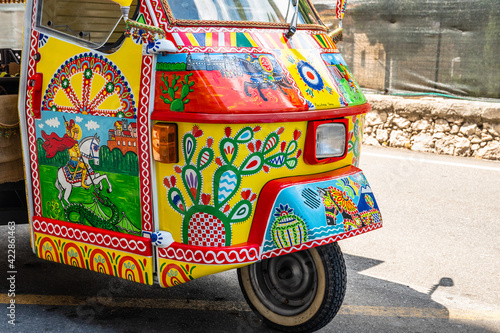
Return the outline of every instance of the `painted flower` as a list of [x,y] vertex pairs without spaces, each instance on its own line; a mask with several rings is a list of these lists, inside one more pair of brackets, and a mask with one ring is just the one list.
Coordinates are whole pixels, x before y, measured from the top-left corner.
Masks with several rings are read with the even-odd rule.
[[157,52],[161,44],[159,40],[155,39],[150,39],[146,47],[146,51],[149,55],[150,52],[156,53],[154,52]]
[[84,76],[86,79],[90,79],[91,78],[93,74],[91,69],[86,69],[84,72]]
[[40,33],[39,36],[38,47],[41,48],[46,44],[49,39],[49,36],[46,35],[42,33]]
[[304,61],[299,61],[297,65],[297,69],[300,76],[306,85],[312,89],[320,91],[324,89],[324,84],[323,80],[317,71],[315,70],[313,66],[308,63]]
[[288,204],[284,205],[280,204],[278,208],[277,206],[275,209],[276,213],[274,213],[274,216],[277,217],[293,214],[293,208],[289,207]]
[[112,82],[108,82],[106,85],[106,90],[108,93],[112,93],[114,90],[114,84]]

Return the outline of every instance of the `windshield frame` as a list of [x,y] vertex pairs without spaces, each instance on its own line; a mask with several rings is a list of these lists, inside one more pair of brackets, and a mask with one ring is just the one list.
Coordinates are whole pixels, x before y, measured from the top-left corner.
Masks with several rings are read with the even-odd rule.
[[[204,20],[196,20],[176,19],[173,14],[168,3],[168,0],[161,0],[162,5],[170,25],[175,26],[191,26],[201,27],[205,26],[226,27],[236,27],[259,28],[277,28],[288,29],[290,26],[290,22],[284,23],[249,21],[226,21]],[[328,28],[324,24],[315,8],[312,4],[310,0],[303,0],[308,4],[318,23],[319,24],[298,24],[296,28],[303,30],[317,30],[328,31]]]
[[[90,41],[60,30],[52,28],[42,23],[43,15],[43,9],[44,1],[39,1],[36,5],[35,30],[48,36],[57,38],[73,44],[75,44],[81,47],[92,49],[104,53],[113,53],[122,45],[126,37],[124,32],[115,40],[109,43],[109,39],[123,19],[123,15],[117,18],[116,26],[114,26],[113,30],[109,31],[108,39],[103,45],[102,41]],[[141,0],[136,0],[135,7],[133,14],[129,19],[136,20],[140,13]]]

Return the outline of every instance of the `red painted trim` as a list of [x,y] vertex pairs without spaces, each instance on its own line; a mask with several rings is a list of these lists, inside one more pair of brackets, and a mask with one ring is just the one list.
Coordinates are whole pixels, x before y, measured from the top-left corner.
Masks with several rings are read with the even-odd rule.
[[166,259],[192,263],[216,265],[225,265],[232,264],[251,263],[260,259],[260,245],[246,243],[228,247],[206,247],[194,246],[175,242],[166,248],[158,248],[158,257],[161,259]]
[[41,107],[42,93],[43,73],[36,72],[33,76],[29,77],[28,82],[28,90],[30,90],[32,95],[32,114],[35,119],[41,119]]
[[[308,126],[307,133],[304,150],[304,161],[308,164],[312,165],[317,164],[322,164],[331,163],[345,158],[347,154],[348,146],[348,142],[347,138],[349,133],[349,121],[346,117],[342,119],[330,120],[309,122]],[[327,124],[329,123],[340,123],[344,124],[345,128],[345,139],[344,153],[342,156],[329,158],[317,159],[316,156],[316,131],[318,126],[323,124]]]
[[[26,120],[28,136],[29,156],[29,160],[31,172],[31,184],[27,184],[27,186],[32,186],[32,198],[28,198],[33,201],[34,212],[28,212],[36,215],[41,215],[42,213],[41,192],[39,174],[38,156],[36,140],[36,135],[35,120],[32,115],[33,109],[33,100],[34,96],[30,94],[31,89],[27,89],[25,105],[26,105]],[[27,77],[33,77],[36,73],[37,65],[37,61],[35,61],[35,56],[38,51],[38,43],[39,33],[34,30],[36,19],[37,7],[37,1],[35,0],[33,4],[34,7],[32,19],[32,34],[30,39],[29,56]],[[24,163],[29,163],[26,159]]]
[[253,244],[262,244],[265,234],[269,217],[272,212],[275,200],[280,192],[282,190],[288,187],[298,185],[324,181],[333,178],[338,178],[342,176],[348,176],[362,171],[358,168],[353,166],[347,166],[345,167],[324,173],[302,176],[298,176],[276,179],[271,181],[266,184],[260,193],[249,236],[248,243]]
[[152,232],[153,230],[153,212],[152,207],[153,203],[151,183],[150,148],[149,117],[148,119],[150,97],[151,93],[151,78],[153,71],[153,56],[142,56],[141,77],[137,118],[137,137],[139,168],[140,189],[141,211],[141,220],[142,230]]
[[136,254],[144,256],[152,256],[152,244],[150,239],[143,237],[126,234],[108,230],[51,219],[37,216],[33,216],[33,227],[35,232],[49,235],[66,239],[85,243],[97,246]]
[[254,113],[232,113],[220,114],[198,113],[189,113],[162,111],[152,111],[151,119],[157,121],[180,122],[209,123],[241,124],[244,123],[272,123],[287,122],[302,121],[325,120],[335,118],[339,118],[361,114],[365,114],[371,110],[371,106],[367,103],[362,105],[328,110],[314,110],[306,111],[284,112]]
[[145,2],[146,1],[140,1],[141,11],[141,12],[144,16],[146,23],[146,24],[150,25],[154,25],[153,21],[152,21],[150,13],[148,8]]
[[191,42],[188,37],[187,37],[185,32],[178,32],[178,34],[184,44],[184,45],[188,46],[192,46]]
[[229,32],[225,32],[224,35],[225,46],[227,47],[231,47],[232,46],[231,43],[231,33]]
[[212,47],[218,47],[219,45],[219,38],[218,34],[221,32],[218,33],[212,32]]

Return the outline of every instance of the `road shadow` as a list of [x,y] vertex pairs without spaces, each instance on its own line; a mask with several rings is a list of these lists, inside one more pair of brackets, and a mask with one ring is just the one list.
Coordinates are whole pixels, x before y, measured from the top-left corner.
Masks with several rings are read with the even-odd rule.
[[0,184],[0,225],[6,225],[10,221],[15,221],[18,223],[28,223],[28,217],[26,195],[24,181],[19,181]]
[[[93,272],[46,261],[36,258],[29,247],[29,234],[27,225],[18,225],[16,231],[16,295],[43,295],[72,296],[79,301],[74,305],[62,305],[45,297],[37,298],[45,304],[16,304],[16,326],[8,325],[5,318],[0,324],[0,331],[7,332],[97,332],[229,332],[233,333],[258,332],[271,332],[247,306],[240,291],[235,270],[201,278],[173,288],[163,289],[158,286],[146,286]],[[461,325],[450,322],[448,309],[433,301],[428,293],[421,293],[406,286],[363,275],[363,271],[380,264],[378,260],[345,254],[348,271],[348,288],[341,313],[320,332],[487,332],[486,329],[469,324]],[[357,313],[353,314],[348,311],[351,307],[398,308],[427,308],[440,310],[441,318],[426,318],[384,315],[382,310],[375,314]],[[175,309],[137,304],[137,307],[121,307],[116,304],[132,299],[178,300]],[[5,259],[7,245],[6,226],[0,226],[0,253]],[[230,305],[223,312],[213,308],[207,309],[206,304]],[[2,258],[2,278],[5,282],[6,266]],[[0,292],[6,295],[8,286],[2,283]],[[109,305],[99,299],[113,300],[115,305]],[[443,284],[449,284],[453,282],[445,279]]]

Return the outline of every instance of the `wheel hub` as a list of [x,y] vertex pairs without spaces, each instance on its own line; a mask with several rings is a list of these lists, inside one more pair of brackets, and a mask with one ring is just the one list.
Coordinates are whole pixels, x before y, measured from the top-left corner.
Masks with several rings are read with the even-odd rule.
[[307,251],[293,253],[283,256],[271,258],[254,265],[250,272],[254,278],[259,280],[258,285],[253,285],[261,301],[270,309],[282,315],[289,316],[297,315],[306,310],[313,301],[316,294],[317,286],[317,275],[313,259]]

